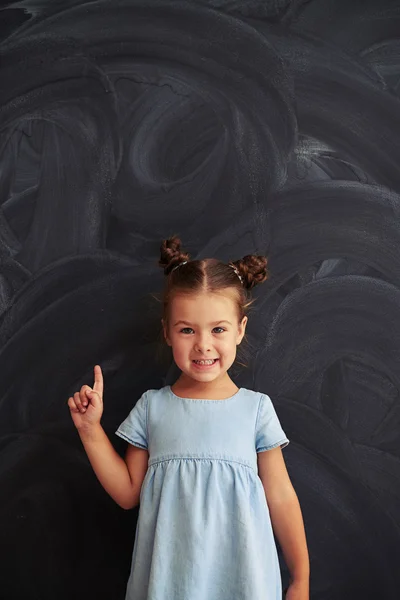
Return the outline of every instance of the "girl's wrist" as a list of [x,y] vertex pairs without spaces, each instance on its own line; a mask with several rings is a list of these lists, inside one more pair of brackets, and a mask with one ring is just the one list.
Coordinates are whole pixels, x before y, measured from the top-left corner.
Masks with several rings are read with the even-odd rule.
[[99,422],[98,424],[88,425],[78,428],[78,432],[80,437],[82,441],[96,441],[103,432],[103,428]]

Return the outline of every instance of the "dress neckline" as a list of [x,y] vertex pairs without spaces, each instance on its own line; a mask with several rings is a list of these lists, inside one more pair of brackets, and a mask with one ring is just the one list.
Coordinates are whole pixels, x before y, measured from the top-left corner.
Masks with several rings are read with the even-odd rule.
[[214,399],[192,398],[188,398],[179,396],[175,394],[172,390],[171,385],[168,385],[167,388],[170,393],[172,397],[182,400],[194,402],[219,402],[217,403],[225,402],[231,400],[232,400],[238,396],[242,390],[242,388],[239,388],[237,392],[233,395],[227,398],[219,399]]

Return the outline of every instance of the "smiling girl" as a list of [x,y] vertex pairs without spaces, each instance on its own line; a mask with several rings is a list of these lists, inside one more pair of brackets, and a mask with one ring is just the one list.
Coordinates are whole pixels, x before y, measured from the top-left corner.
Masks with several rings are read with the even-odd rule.
[[286,600],[309,600],[309,561],[302,515],[297,496],[288,475],[282,451],[289,443],[268,395],[245,388],[238,388],[227,372],[236,360],[237,346],[242,342],[247,324],[248,290],[267,278],[265,257],[252,255],[228,264],[215,259],[191,260],[176,236],[162,242],[160,264],[167,278],[164,296],[162,323],[165,339],[181,372],[174,385],[145,391],[115,433],[129,443],[124,460],[116,452],[100,424],[103,408],[103,380],[100,366],[95,366],[95,387],[84,386],[68,402],[73,420],[97,477],[110,496],[124,509],[140,506],[126,600],[282,600],[282,585],[274,532],[279,540],[291,577]]

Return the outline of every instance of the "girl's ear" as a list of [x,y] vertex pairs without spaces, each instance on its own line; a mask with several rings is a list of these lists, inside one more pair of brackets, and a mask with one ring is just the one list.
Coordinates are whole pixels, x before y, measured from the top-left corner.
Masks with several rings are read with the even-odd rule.
[[236,343],[238,346],[241,342],[245,334],[246,326],[248,321],[248,317],[246,316],[245,315],[239,325],[238,334]]
[[163,330],[165,340],[168,345],[171,346],[171,343],[168,336],[167,330],[167,326],[163,319],[161,319]]

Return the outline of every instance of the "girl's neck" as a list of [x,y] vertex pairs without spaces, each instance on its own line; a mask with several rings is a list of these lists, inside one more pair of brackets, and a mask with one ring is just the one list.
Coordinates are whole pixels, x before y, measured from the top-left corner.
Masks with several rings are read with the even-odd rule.
[[227,374],[221,379],[214,380],[210,382],[200,382],[190,378],[183,374],[182,374],[175,383],[171,386],[171,390],[178,395],[195,399],[209,398],[210,399],[222,399],[234,395],[239,389]]

